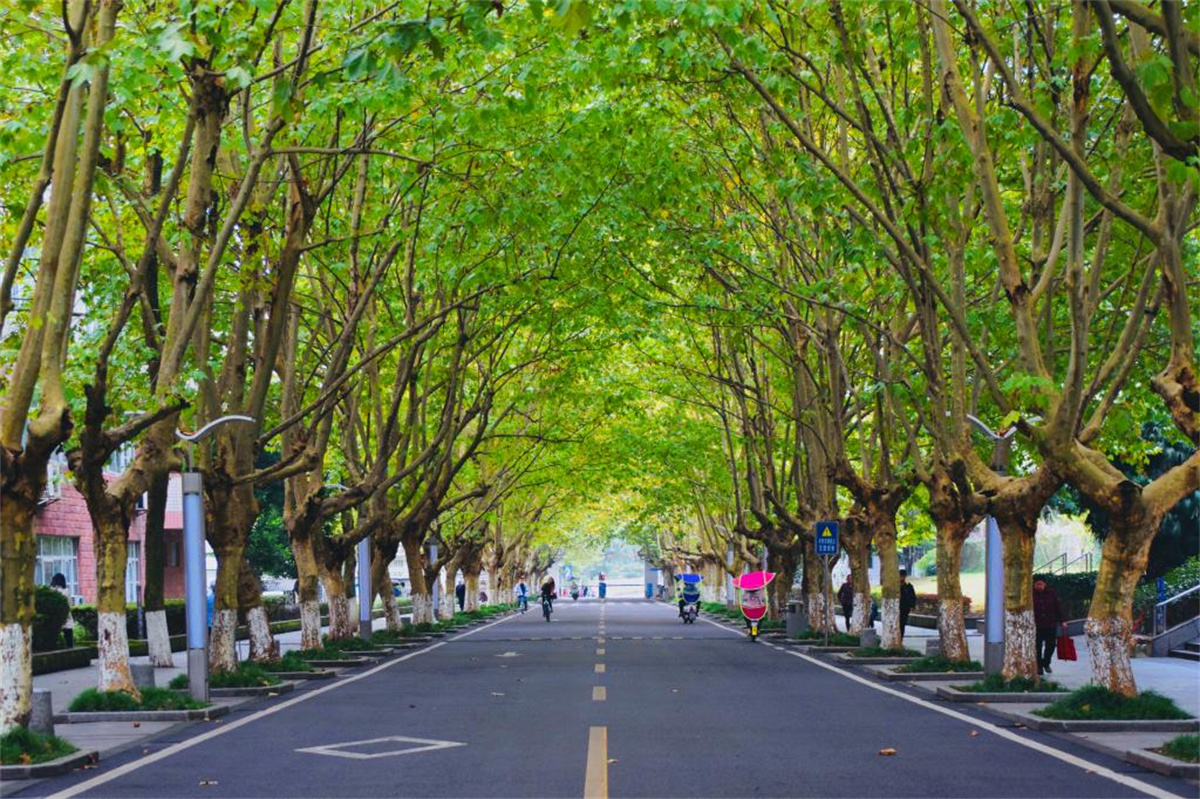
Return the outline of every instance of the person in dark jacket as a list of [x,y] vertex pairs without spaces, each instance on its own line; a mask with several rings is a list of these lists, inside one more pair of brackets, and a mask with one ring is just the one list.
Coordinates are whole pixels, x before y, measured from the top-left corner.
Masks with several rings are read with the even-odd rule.
[[917,599],[915,589],[911,584],[907,582],[907,570],[901,569],[899,573],[901,582],[900,591],[900,602],[899,606],[900,614],[900,635],[902,640],[903,638],[908,621],[909,615],[915,607],[917,603]]
[[847,575],[845,581],[839,588],[837,594],[837,598],[841,606],[845,620],[847,633],[850,629],[853,610],[853,603],[854,591],[852,583],[851,575]]
[[1061,605],[1056,593],[1044,580],[1038,579],[1034,581],[1033,602],[1036,633],[1036,649],[1038,660],[1038,674],[1052,673],[1051,662],[1056,650],[1058,631],[1064,620]]
[[455,585],[455,593],[456,599],[460,612],[465,611],[466,584],[461,582]]

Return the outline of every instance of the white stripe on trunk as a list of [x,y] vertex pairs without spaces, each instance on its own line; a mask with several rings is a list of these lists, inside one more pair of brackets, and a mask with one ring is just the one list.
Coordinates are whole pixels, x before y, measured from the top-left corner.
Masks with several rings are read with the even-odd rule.
[[321,647],[321,623],[319,602],[315,600],[305,600],[300,603],[301,621],[301,649],[314,649]]
[[140,693],[133,681],[129,666],[129,648],[125,612],[99,612],[97,625],[98,641],[99,669],[98,690],[102,692],[121,691],[140,697]]
[[882,621],[881,646],[886,649],[902,647],[903,643],[899,628],[900,603],[898,598],[882,598],[881,603],[881,617]]
[[1002,675],[1006,680],[1017,677],[1035,678],[1037,671],[1036,640],[1036,630],[1033,610],[1026,610],[1014,613],[1006,610],[1004,616],[1004,659]]
[[31,712],[32,680],[32,666],[31,631],[21,624],[0,624],[0,735],[26,723]]
[[414,624],[428,623],[433,622],[431,596],[428,594],[415,593],[412,594],[413,614],[412,620]]
[[215,609],[213,613],[212,626],[210,634],[210,668],[215,672],[233,671],[236,667],[236,654],[235,650],[236,634],[236,610],[230,609]]
[[145,614],[148,643],[148,651],[150,663],[158,668],[170,668],[174,666],[170,644],[168,622],[165,610],[150,611]]
[[261,662],[279,659],[279,648],[271,632],[268,618],[264,606],[260,605],[250,609],[246,614],[250,646],[250,660]]

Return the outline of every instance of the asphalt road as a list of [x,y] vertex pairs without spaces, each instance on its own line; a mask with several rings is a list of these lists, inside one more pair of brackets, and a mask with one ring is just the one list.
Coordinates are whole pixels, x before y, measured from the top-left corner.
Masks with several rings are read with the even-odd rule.
[[763,642],[752,643],[735,631],[703,621],[683,626],[669,606],[643,601],[559,601],[549,625],[535,612],[502,620],[325,686],[309,684],[298,693],[246,706],[219,722],[193,725],[100,764],[101,768],[31,785],[16,796],[159,797],[760,797],[1142,797],[1149,788],[1178,793],[1181,785],[1070,744],[1060,737],[1027,731],[995,732],[995,718],[938,712],[933,702],[913,701]]

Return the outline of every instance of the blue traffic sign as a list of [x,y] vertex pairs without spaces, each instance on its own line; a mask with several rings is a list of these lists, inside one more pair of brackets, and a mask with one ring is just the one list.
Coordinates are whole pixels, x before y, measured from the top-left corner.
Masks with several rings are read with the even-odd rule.
[[815,553],[819,556],[837,556],[839,549],[839,522],[835,520],[817,521],[815,536]]

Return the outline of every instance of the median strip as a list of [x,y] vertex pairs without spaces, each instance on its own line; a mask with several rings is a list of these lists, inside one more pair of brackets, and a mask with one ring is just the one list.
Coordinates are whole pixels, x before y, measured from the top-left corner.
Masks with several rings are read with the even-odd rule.
[[607,766],[607,727],[591,727],[589,731],[588,748],[584,792],[584,799],[607,799],[608,793]]

